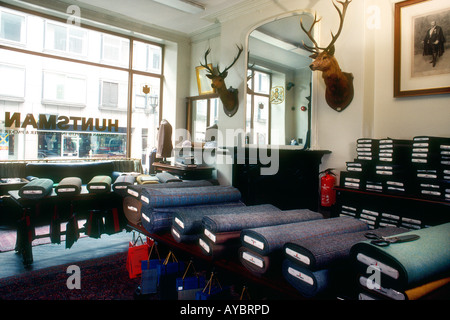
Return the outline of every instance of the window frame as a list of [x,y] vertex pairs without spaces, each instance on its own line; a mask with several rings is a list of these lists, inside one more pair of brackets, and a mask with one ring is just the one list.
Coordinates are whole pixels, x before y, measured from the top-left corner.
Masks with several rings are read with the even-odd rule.
[[[24,39],[21,43],[0,39],[0,49],[8,50],[42,57],[55,59],[87,65],[128,72],[127,108],[126,129],[126,157],[130,159],[132,141],[131,137],[132,131],[132,120],[134,108],[133,95],[133,75],[141,75],[159,78],[160,85],[159,88],[159,101],[158,105],[159,123],[162,119],[164,81],[164,70],[165,48],[164,44],[142,38],[136,35],[132,36],[90,25],[83,25],[82,28],[99,32],[109,35],[129,40],[129,53],[127,66],[116,65],[112,63],[108,64],[100,58],[100,62],[85,61],[78,57],[74,56],[63,56],[48,52],[41,52],[35,51],[25,48],[27,41],[26,37],[27,21],[27,14],[36,16],[53,21],[65,23],[66,19],[33,10],[21,8],[12,4],[1,3],[0,12],[11,10],[23,15],[25,22],[21,32],[24,32]],[[137,41],[161,47],[161,70],[160,74],[133,69],[133,41]]]

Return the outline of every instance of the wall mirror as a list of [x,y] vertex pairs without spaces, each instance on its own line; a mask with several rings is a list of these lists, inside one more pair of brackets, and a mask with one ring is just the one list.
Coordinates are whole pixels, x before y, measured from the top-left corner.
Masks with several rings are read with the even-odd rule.
[[248,43],[248,73],[249,78],[247,86],[246,123],[246,144],[298,145],[308,149],[310,145],[312,94],[312,72],[309,67],[312,60],[308,57],[311,53],[303,49],[303,40],[306,45],[312,45],[310,41],[300,27],[300,18],[306,28],[310,27],[314,18],[309,12],[295,12],[269,21],[258,26],[249,34]]

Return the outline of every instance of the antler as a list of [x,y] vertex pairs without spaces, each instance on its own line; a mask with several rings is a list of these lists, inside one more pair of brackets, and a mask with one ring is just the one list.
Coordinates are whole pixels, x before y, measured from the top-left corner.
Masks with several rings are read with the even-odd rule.
[[237,55],[234,59],[232,63],[227,67],[225,69],[223,72],[220,71],[218,66],[217,65],[217,69],[219,73],[219,75],[224,76],[226,77],[226,73],[236,62],[240,56],[243,50],[242,44],[240,48],[237,44],[238,51],[239,51]]
[[304,41],[302,41],[303,45],[307,51],[309,51],[316,54],[320,52],[319,50],[322,49],[323,51],[323,48],[320,48],[314,38],[311,33],[313,28],[315,24],[321,20],[321,19],[322,18],[318,19],[317,18],[316,14],[315,14],[313,23],[308,31],[304,28],[302,21],[302,19],[300,19],[300,26],[302,30],[306,33],[308,37],[313,43],[315,47],[315,48],[309,46],[304,43]]
[[308,32],[304,27],[301,18],[300,21],[300,26],[302,30],[306,33],[308,37],[313,43],[315,47],[314,48],[307,45],[303,42],[305,49],[313,53],[318,54],[322,50],[330,52],[331,54],[335,53],[333,48],[334,44],[338,38],[342,30],[345,16],[348,6],[352,0],[345,0],[345,2],[337,0],[336,1],[341,4],[343,8],[342,11],[340,10],[333,0],[333,5],[338,12],[340,19],[340,23],[338,31],[335,36],[331,31],[332,40],[330,44],[325,48],[319,47],[317,43],[311,33],[312,33],[313,26],[322,19],[317,19],[316,15],[314,16],[314,20]]
[[332,40],[325,50],[327,51],[331,50],[330,49],[334,44],[342,31],[343,25],[344,20],[348,5],[349,5],[352,0],[346,0],[345,2],[336,0],[339,3],[343,6],[343,8],[341,12],[333,0],[333,4],[334,6],[338,12],[340,19],[340,23],[338,31],[335,36],[331,31]]
[[203,65],[200,61],[200,65],[207,69],[209,73],[214,74],[214,70],[209,66],[207,61],[207,57],[211,51],[210,47],[205,53],[204,57],[205,61],[205,62]]

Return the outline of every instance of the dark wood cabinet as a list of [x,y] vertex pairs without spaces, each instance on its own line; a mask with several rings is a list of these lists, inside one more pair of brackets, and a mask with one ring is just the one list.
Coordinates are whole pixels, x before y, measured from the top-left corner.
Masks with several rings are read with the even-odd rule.
[[[241,191],[243,201],[246,205],[267,204],[271,204],[283,210],[307,208],[314,211],[318,211],[319,198],[319,169],[323,156],[332,152],[324,150],[303,150],[295,147],[287,146],[281,146],[272,150],[268,149],[262,149],[257,146],[248,145],[244,147],[234,147],[233,151],[233,178],[232,185]],[[268,158],[274,161],[278,161],[278,168],[274,174],[262,174],[261,169],[264,168],[268,169],[273,163],[267,163]],[[278,151],[278,157],[272,153]]]

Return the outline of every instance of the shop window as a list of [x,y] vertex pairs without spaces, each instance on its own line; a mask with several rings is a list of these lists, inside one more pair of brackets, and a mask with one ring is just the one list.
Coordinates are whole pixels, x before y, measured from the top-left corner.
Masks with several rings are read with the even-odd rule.
[[138,41],[133,41],[133,69],[137,70],[150,72],[154,73],[161,74],[162,47],[153,45]]

